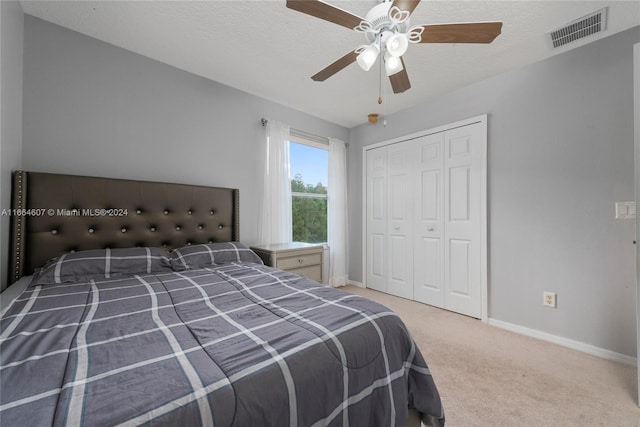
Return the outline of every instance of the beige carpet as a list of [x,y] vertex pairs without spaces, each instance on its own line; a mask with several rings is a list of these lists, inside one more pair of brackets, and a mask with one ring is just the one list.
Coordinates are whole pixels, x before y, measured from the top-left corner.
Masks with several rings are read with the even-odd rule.
[[341,289],[367,297],[396,311],[405,321],[428,364],[440,393],[445,409],[447,427],[496,426],[595,426],[640,427],[640,410],[637,405],[636,368],[592,356],[554,344],[520,335],[485,324],[478,320],[422,304],[354,286],[346,286]]

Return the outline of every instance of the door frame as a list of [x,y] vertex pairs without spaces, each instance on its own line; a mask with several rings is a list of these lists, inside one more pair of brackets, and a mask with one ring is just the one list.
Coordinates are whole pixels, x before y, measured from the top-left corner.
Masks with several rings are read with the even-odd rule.
[[[634,102],[634,170],[635,196],[636,206],[640,201],[640,102],[640,42],[633,45],[633,80]],[[640,406],[640,216],[636,213],[636,300],[636,328],[637,350],[636,358],[637,376],[638,406]]]
[[[488,251],[487,230],[488,226],[487,205],[487,124],[488,114],[477,116],[395,138],[362,147],[362,204],[364,208],[362,214],[362,248],[366,248],[367,231],[366,227],[367,175],[366,155],[368,150],[390,145],[441,132],[456,128],[478,123],[481,125],[481,133],[484,140],[482,145],[481,154],[480,179],[480,198],[481,202],[480,211],[481,236],[480,240],[481,264],[480,280],[481,286],[480,292],[481,304],[481,322],[488,323]],[[367,256],[363,252],[362,275],[363,285],[366,289]]]

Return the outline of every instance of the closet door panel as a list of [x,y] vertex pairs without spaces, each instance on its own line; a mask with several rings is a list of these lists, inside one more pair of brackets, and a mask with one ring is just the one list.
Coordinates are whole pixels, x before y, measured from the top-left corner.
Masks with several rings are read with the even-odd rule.
[[385,244],[386,236],[383,234],[376,234],[372,233],[370,236],[370,249],[369,251],[371,255],[369,259],[371,260],[370,271],[371,278],[384,284],[385,267]]
[[406,260],[410,253],[407,253],[407,239],[405,236],[397,235],[393,235],[389,237],[390,250],[389,253],[390,277],[390,281],[401,285],[405,285],[409,283],[408,272],[406,266]]
[[444,247],[443,236],[444,192],[443,159],[444,133],[439,133],[418,138],[414,141],[415,151],[414,179],[417,184],[415,191],[414,238],[414,299],[418,301],[439,307],[444,307]]
[[469,205],[470,187],[470,166],[463,166],[449,169],[450,180],[449,193],[450,202],[449,219],[450,222],[467,223],[470,221],[470,209]]
[[481,317],[481,271],[480,232],[481,228],[480,207],[480,182],[481,160],[480,127],[477,123],[444,132],[444,150],[446,154],[444,159],[446,204],[445,205],[445,266],[445,308],[474,317]]
[[383,292],[387,291],[387,236],[386,229],[387,217],[386,158],[386,146],[377,149],[368,151],[366,161],[367,168],[366,181],[367,200],[366,209],[366,228],[367,232],[366,241],[366,286]]
[[441,219],[440,211],[441,209],[442,180],[442,176],[441,170],[421,170],[420,189],[419,197],[420,201],[418,221],[422,223],[438,223]]
[[371,198],[372,220],[377,221],[385,221],[386,216],[385,213],[386,208],[385,197],[386,192],[385,189],[385,185],[386,185],[384,177],[378,176],[374,176],[371,181]]
[[387,230],[388,241],[387,268],[390,273],[388,279],[388,292],[394,295],[413,299],[413,250],[412,227],[413,188],[412,183],[412,163],[413,159],[412,144],[408,143],[398,143],[387,147],[387,211],[388,215]]
[[450,281],[449,286],[450,293],[455,294],[457,297],[470,298],[471,294],[470,259],[470,250],[471,242],[465,240],[449,239],[449,277]]
[[[416,271],[421,275],[416,277],[416,301],[425,292],[435,292],[442,296],[442,275],[440,271],[442,267],[443,260],[441,255],[442,251],[442,244],[441,239],[436,238],[422,237],[416,246]],[[441,306],[438,300],[430,302],[431,304]]]

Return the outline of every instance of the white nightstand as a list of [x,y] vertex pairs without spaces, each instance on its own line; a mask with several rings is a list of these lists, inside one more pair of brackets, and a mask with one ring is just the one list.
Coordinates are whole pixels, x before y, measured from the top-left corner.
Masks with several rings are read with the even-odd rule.
[[324,248],[322,244],[313,244],[298,242],[291,243],[260,245],[250,247],[263,261],[267,265],[283,270],[289,271],[306,277],[321,283],[322,282],[323,262],[323,252]]

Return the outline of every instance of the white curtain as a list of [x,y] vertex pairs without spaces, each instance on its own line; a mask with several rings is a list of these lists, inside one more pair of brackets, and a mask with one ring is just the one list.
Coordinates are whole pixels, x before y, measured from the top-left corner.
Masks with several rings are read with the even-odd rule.
[[344,142],[336,139],[330,139],[329,144],[328,173],[328,241],[330,258],[329,267],[329,286],[343,286],[348,282],[347,265],[347,193],[346,170],[346,148]]
[[289,142],[290,129],[288,125],[270,120],[266,123],[266,151],[264,156],[265,160],[263,178],[263,188],[259,229],[259,239],[261,244],[287,243],[292,241],[292,218],[290,173]]

